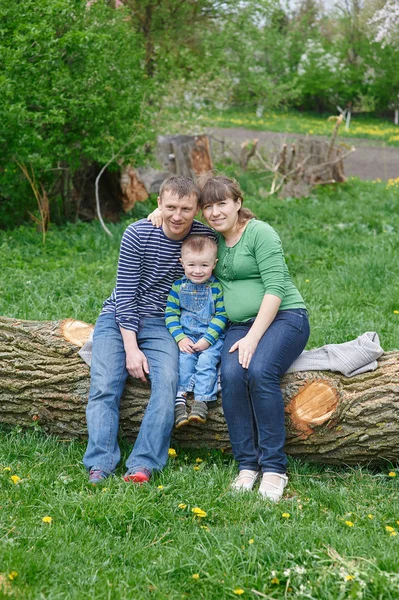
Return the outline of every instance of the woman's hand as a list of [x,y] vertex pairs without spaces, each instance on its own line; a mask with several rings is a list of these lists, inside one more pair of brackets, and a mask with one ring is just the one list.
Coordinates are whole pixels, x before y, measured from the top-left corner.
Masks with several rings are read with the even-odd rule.
[[248,333],[247,335],[236,342],[232,345],[229,351],[231,353],[238,350],[238,360],[242,367],[248,369],[250,363],[259,341],[253,339]]
[[147,220],[148,220],[156,227],[161,227],[163,223],[163,219],[162,212],[159,208],[156,208],[153,212],[148,215]]
[[181,352],[193,354],[195,352],[194,347],[194,343],[190,338],[186,337],[184,338],[178,342],[179,349]]

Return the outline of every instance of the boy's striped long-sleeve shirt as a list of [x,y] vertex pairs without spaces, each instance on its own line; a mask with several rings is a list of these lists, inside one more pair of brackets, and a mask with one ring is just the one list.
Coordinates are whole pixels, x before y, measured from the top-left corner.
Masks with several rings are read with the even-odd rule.
[[[215,312],[203,337],[210,345],[214,344],[223,332],[228,322],[223,299],[223,290],[219,281],[212,275],[208,282],[202,284],[210,287],[215,310]],[[168,297],[165,312],[165,320],[167,328],[177,343],[188,336],[184,332],[180,322],[181,316],[180,291],[182,286],[189,281],[186,276],[176,281],[173,284]]]

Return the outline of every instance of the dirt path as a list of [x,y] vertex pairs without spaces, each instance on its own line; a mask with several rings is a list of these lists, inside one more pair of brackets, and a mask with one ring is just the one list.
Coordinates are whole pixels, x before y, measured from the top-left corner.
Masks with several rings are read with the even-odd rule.
[[[347,176],[356,176],[364,180],[374,180],[378,178],[385,180],[399,177],[399,148],[387,146],[382,142],[377,142],[366,139],[352,138],[339,138],[346,144],[355,146],[356,151],[345,159],[344,169]],[[216,138],[231,143],[235,146],[239,146],[243,141],[258,138],[261,147],[278,148],[284,143],[290,143],[304,136],[297,134],[257,131],[241,128],[207,128],[207,132]],[[323,139],[323,136],[313,136],[317,139]]]

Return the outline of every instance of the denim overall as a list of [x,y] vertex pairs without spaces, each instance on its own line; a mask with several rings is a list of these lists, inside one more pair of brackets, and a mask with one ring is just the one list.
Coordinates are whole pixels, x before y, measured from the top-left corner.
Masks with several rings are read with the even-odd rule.
[[[179,352],[179,372],[178,395],[190,391],[194,391],[194,400],[207,402],[215,400],[217,392],[217,368],[220,361],[221,350],[223,346],[223,335],[218,340],[206,350],[192,354]],[[185,334],[195,343],[204,336],[211,321],[215,314],[215,308],[210,283],[196,284],[188,280],[180,286],[179,296],[181,312],[180,323]]]

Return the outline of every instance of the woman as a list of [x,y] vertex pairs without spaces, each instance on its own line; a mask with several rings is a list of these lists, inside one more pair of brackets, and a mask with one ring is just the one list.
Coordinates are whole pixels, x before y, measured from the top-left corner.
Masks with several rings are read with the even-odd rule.
[[205,220],[218,234],[218,262],[214,273],[222,284],[227,315],[231,323],[226,333],[222,356],[221,370],[222,402],[234,456],[238,463],[239,473],[231,486],[236,490],[251,490],[262,472],[259,494],[273,501],[280,501],[288,481],[286,471],[284,406],[279,379],[304,349],[309,337],[309,323],[304,301],[290,278],[279,237],[271,226],[256,219],[250,211],[242,207],[243,195],[238,182],[225,176],[207,177],[200,180],[200,204]]

